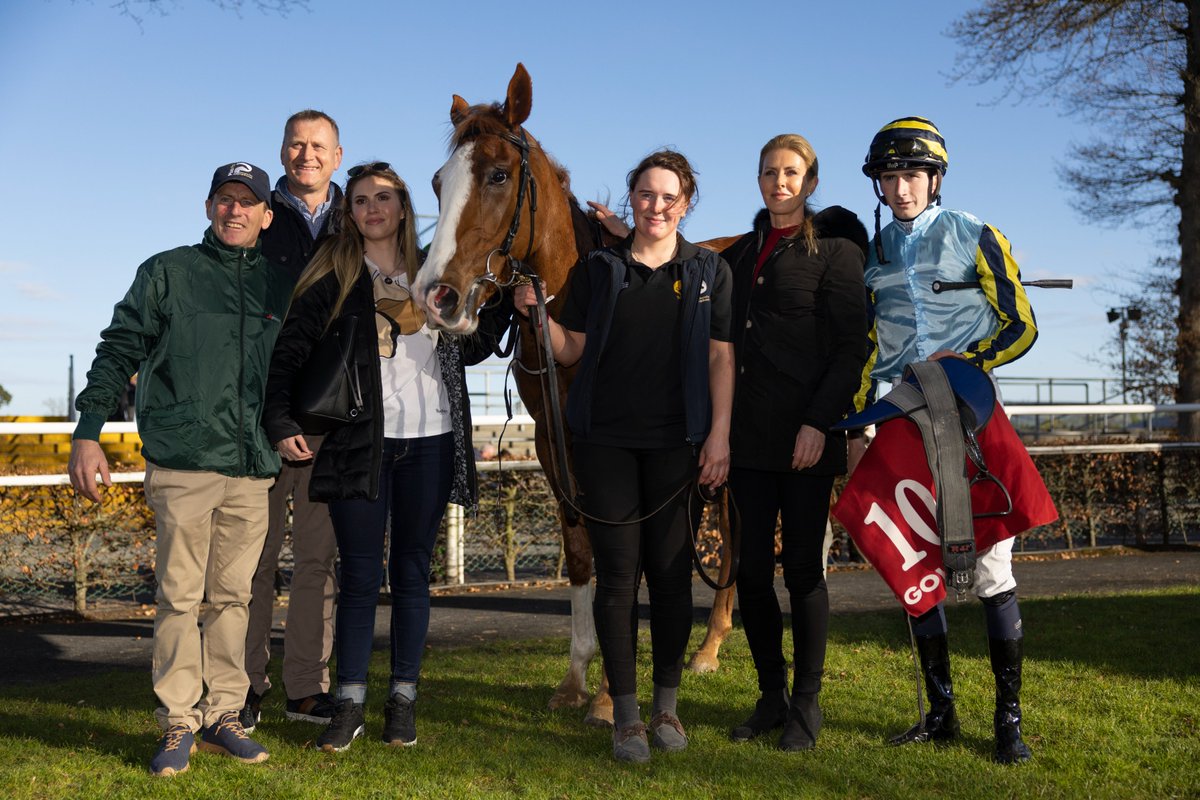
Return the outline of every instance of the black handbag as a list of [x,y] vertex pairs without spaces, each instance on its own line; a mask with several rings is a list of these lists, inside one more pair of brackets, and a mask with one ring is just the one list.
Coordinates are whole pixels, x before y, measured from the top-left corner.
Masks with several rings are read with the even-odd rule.
[[338,319],[312,350],[307,362],[295,378],[293,385],[291,415],[306,434],[325,434],[345,425],[354,423],[362,419],[363,403],[358,367],[354,358],[354,343],[358,320],[356,315],[348,314]]

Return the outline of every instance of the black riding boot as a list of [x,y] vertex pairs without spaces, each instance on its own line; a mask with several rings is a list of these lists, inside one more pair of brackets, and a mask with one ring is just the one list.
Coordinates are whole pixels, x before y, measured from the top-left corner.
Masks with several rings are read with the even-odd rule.
[[989,639],[990,658],[996,685],[996,707],[994,719],[995,747],[995,761],[1004,764],[1025,762],[1031,759],[1031,751],[1022,739],[1020,726],[1022,714],[1019,702],[1023,652],[1023,639]]
[[946,634],[931,636],[916,636],[919,661],[924,678],[929,708],[922,723],[918,723],[905,732],[891,738],[888,743],[894,746],[931,741],[942,741],[954,738],[958,735],[960,727],[955,711]]

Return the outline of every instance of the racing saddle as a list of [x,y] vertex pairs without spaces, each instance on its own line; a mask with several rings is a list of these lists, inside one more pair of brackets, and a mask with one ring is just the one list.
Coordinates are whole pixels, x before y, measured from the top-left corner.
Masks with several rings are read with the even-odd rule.
[[[990,420],[996,405],[995,386],[985,373],[964,359],[945,358],[937,361],[914,362],[906,366],[900,383],[884,397],[834,426],[833,430],[857,430],[903,416],[913,421],[920,431],[936,497],[936,522],[940,537],[947,587],[953,587],[960,596],[974,585],[976,554],[974,524],[975,517],[1004,516],[1012,511],[1012,500],[1006,487],[988,470],[976,437]],[[981,481],[991,481],[1000,488],[1007,502],[1007,510],[973,514],[970,493],[971,485]],[[968,458],[978,470],[973,478],[968,477]]]

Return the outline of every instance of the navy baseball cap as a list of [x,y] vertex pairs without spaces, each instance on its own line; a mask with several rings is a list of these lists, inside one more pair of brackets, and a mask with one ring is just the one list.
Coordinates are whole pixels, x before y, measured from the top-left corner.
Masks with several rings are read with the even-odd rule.
[[234,162],[217,168],[214,173],[208,196],[208,200],[212,197],[220,186],[228,182],[240,182],[249,188],[259,200],[271,205],[271,190],[269,177],[265,171],[247,162]]

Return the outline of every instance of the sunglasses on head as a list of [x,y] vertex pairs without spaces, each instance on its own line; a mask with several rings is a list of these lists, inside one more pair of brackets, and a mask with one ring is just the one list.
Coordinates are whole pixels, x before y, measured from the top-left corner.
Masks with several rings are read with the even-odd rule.
[[381,172],[392,170],[391,166],[388,162],[378,161],[370,163],[358,165],[350,168],[347,172],[348,178],[355,178],[367,171]]

